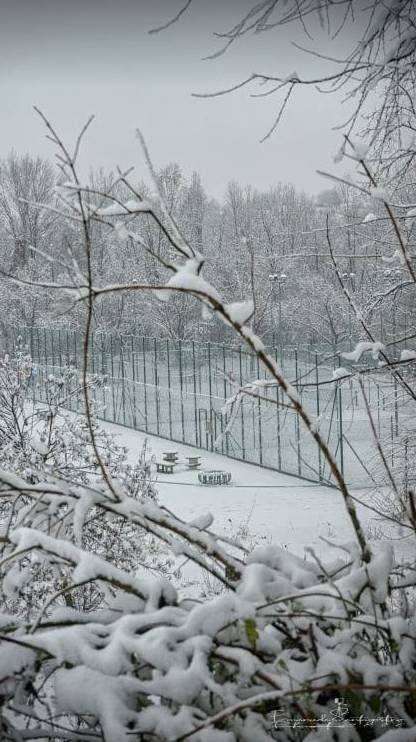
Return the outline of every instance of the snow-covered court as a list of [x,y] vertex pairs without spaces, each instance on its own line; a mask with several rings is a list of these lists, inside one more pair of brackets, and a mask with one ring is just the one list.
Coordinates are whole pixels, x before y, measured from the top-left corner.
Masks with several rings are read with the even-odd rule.
[[[146,437],[155,462],[161,462],[166,451],[178,452],[178,461],[172,474],[157,474],[157,485],[160,503],[188,521],[208,512],[214,515],[213,530],[219,533],[235,534],[242,529],[246,530],[259,541],[270,542],[303,556],[306,547],[313,547],[318,556],[327,555],[330,548],[325,540],[344,542],[354,538],[347,513],[340,494],[334,489],[239,461],[214,453],[208,452],[105,422],[105,428],[116,435],[118,442],[128,448],[131,462],[135,461]],[[186,456],[201,456],[201,469],[225,470],[231,473],[231,482],[227,485],[204,486],[199,483],[197,471],[187,469]],[[371,530],[372,514],[367,509],[359,508],[361,520]],[[365,492],[354,491],[355,497],[365,496]]]

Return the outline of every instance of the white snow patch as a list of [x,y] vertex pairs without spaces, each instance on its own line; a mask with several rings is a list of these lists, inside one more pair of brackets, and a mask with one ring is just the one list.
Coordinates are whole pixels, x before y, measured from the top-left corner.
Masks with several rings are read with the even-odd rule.
[[334,370],[332,376],[333,379],[340,379],[350,375],[350,373],[343,367],[339,367],[335,369]]
[[401,351],[400,359],[401,361],[416,360],[416,350],[405,349]]
[[360,341],[356,346],[354,350],[350,352],[344,352],[340,355],[347,360],[351,361],[355,363],[359,361],[364,352],[371,352],[372,357],[376,360],[378,360],[380,352],[384,352],[385,348],[384,344],[380,342],[374,342]]
[[108,206],[99,208],[95,210],[95,213],[100,216],[124,216],[135,213],[147,212],[151,211],[152,207],[151,203],[146,200],[138,201],[140,200],[131,199],[123,203],[118,203],[114,202]]
[[377,219],[377,217],[373,212],[369,212],[365,217],[363,220],[364,223],[367,223],[373,221]]
[[252,316],[254,312],[254,305],[252,299],[247,301],[239,302],[232,303],[225,305],[225,309],[231,320],[231,321],[240,326],[244,325]]

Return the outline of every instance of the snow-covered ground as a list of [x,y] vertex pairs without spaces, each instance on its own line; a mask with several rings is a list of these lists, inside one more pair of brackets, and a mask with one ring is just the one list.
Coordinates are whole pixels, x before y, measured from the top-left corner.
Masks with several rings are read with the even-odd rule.
[[[173,474],[158,474],[159,501],[182,518],[189,520],[210,511],[214,516],[213,530],[220,533],[236,533],[239,527],[244,526],[259,539],[265,539],[302,556],[306,547],[311,545],[319,556],[327,555],[330,548],[322,538],[343,542],[353,539],[353,532],[341,497],[337,490],[222,456],[159,438],[109,423],[104,423],[106,428],[117,435],[118,442],[128,448],[130,460],[134,461],[141,449],[144,439],[148,439],[150,449],[156,460],[161,462],[164,451],[177,451],[179,456],[179,461]],[[184,459],[196,455],[201,455],[201,468],[228,470],[232,476],[230,484],[223,486],[204,486],[199,484],[197,471],[188,471]],[[359,508],[360,518],[367,528],[374,532],[372,515],[367,509]]]

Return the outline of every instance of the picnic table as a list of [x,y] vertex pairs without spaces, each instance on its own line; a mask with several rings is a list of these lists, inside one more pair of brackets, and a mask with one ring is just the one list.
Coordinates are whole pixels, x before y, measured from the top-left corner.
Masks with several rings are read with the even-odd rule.
[[163,455],[163,460],[167,462],[174,463],[176,463],[178,459],[178,452],[174,452],[170,451],[171,452],[164,452]]
[[176,462],[167,462],[166,460],[161,462],[156,462],[156,464],[157,472],[162,473],[169,474],[173,474],[174,470],[174,466],[176,465]]
[[188,456],[187,459],[187,468],[190,469],[197,469],[201,464],[201,457],[199,456]]

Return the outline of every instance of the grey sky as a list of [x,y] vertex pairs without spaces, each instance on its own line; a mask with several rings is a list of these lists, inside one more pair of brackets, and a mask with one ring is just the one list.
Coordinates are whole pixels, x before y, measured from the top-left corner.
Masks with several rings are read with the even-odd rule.
[[[279,104],[276,98],[254,100],[245,90],[215,99],[195,99],[190,93],[212,91],[234,83],[255,71],[266,73],[316,72],[329,70],[328,64],[304,55],[289,44],[285,31],[247,37],[223,56],[211,61],[201,61],[201,57],[219,48],[212,31],[227,30],[252,3],[248,0],[197,0],[180,22],[162,34],[148,36],[148,29],[170,18],[181,6],[181,0],[0,0],[0,79],[3,108],[1,126],[0,153],[2,157],[12,148],[53,157],[53,146],[45,140],[43,126],[31,109],[34,103],[47,114],[67,141],[73,142],[81,125],[92,112],[97,116],[84,147],[82,163],[107,169],[135,165],[140,176],[144,166],[135,137],[136,125],[143,129],[157,167],[176,160],[188,174],[197,169],[209,193],[220,197],[231,178],[264,190],[280,180],[314,193],[328,186],[314,171],[318,168],[333,168],[332,157],[341,143],[341,134],[330,129],[347,117],[347,109],[339,108],[341,96],[318,95],[313,89],[299,90],[277,132],[265,144],[258,144],[272,122]],[[297,39],[305,44],[308,40],[299,33]]]

